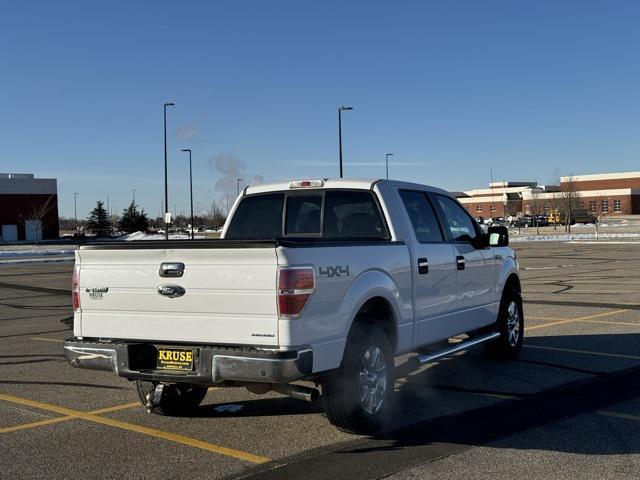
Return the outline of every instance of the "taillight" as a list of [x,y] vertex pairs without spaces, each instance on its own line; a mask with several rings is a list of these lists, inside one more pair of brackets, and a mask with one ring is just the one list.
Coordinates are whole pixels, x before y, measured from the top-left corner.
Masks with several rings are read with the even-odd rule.
[[72,281],[72,293],[73,307],[74,311],[80,310],[79,282],[80,269],[79,265],[75,266],[74,267]]
[[295,316],[299,315],[307,303],[315,287],[314,271],[312,268],[300,267],[284,267],[279,269],[278,282],[278,310],[280,316]]

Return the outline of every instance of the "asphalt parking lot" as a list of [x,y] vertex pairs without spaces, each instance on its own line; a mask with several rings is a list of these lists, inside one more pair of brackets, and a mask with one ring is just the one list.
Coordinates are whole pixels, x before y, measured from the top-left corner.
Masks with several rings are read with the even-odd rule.
[[16,264],[0,266],[0,478],[110,478],[121,476],[136,478],[219,478],[234,477],[279,478],[439,478],[635,478],[640,478],[640,244],[517,243],[525,298],[526,340],[520,359],[502,364],[485,358],[481,347],[415,370],[408,355],[399,359],[397,384],[397,429],[379,438],[354,437],[335,430],[323,416],[320,406],[277,395],[256,396],[243,389],[211,390],[194,418],[173,418],[150,415],[138,404],[131,383],[108,373],[74,369],[65,362],[60,343],[71,334],[63,320],[70,315],[70,291],[71,263]]

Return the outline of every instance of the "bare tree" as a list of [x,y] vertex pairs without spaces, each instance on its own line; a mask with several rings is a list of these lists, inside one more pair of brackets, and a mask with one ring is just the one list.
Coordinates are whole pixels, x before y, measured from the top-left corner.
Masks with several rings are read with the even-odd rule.
[[557,221],[555,220],[559,218],[560,199],[558,194],[554,192],[549,200],[549,205],[551,216],[554,219],[553,224],[554,231],[557,229]]
[[541,213],[542,207],[542,203],[540,200],[540,191],[533,187],[530,191],[531,196],[529,202],[529,212],[532,217],[533,224],[536,228],[536,234],[539,235],[539,223],[538,218]]
[[571,233],[572,213],[580,207],[580,193],[578,192],[576,183],[574,177],[571,175],[568,176],[566,181],[561,184],[561,189],[560,206],[562,211],[562,215],[565,219],[565,229],[569,234]]
[[42,236],[44,227],[48,223],[49,215],[56,206],[56,199],[55,195],[49,195],[45,201],[41,202],[37,202],[27,195],[28,208],[26,212],[20,215],[23,221],[25,229],[33,232],[36,243],[38,246],[38,239]]
[[595,198],[595,203],[594,208],[591,209],[591,213],[594,215],[595,221],[595,239],[598,240],[599,236],[599,229],[600,219],[608,214],[608,207],[605,212],[605,208],[604,207],[606,198],[601,194],[597,194]]

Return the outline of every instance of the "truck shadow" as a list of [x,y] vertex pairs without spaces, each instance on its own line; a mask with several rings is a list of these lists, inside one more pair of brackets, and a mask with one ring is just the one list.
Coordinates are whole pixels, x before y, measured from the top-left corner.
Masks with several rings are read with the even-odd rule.
[[203,417],[212,418],[233,416],[234,417],[253,417],[276,416],[301,415],[323,413],[323,409],[320,402],[310,403],[287,397],[269,398],[256,397],[255,400],[242,401],[220,404],[214,404],[202,405],[197,411],[189,415],[195,417]]
[[[640,334],[610,334],[527,337],[520,360],[501,363],[490,360],[478,349],[460,357],[426,369],[412,371],[406,366],[398,368],[406,376],[397,383],[396,407],[392,429],[370,439],[363,445],[340,450],[344,453],[362,453],[367,451],[404,449],[411,447],[446,444],[456,448],[485,445],[493,442],[500,448],[547,450],[583,454],[610,455],[640,452],[640,422],[611,417],[607,411],[631,414],[640,417],[640,401],[634,411],[622,410],[619,403],[640,398]],[[516,435],[536,428],[535,435]],[[433,410],[443,412],[432,417]]]
[[[364,439],[360,437],[339,446],[336,453],[347,455],[429,448],[454,453],[468,447],[491,444],[499,448],[534,449],[585,454],[623,454],[640,452],[640,423],[598,414],[602,410],[620,410],[619,403],[640,398],[640,334],[614,334],[610,335],[580,335],[528,337],[520,359],[509,362],[497,362],[486,357],[480,348],[435,364],[412,369],[412,362],[407,362],[396,368],[400,378],[396,383],[395,406],[391,428],[382,434]],[[195,415],[212,418],[319,414],[323,411],[320,403],[306,403],[285,397],[269,398],[256,397],[256,400],[232,402],[242,408],[237,411],[226,411],[224,403],[202,406]],[[635,412],[622,411],[640,416],[640,402]],[[516,435],[535,429],[535,435]],[[564,421],[572,422],[568,428]]]

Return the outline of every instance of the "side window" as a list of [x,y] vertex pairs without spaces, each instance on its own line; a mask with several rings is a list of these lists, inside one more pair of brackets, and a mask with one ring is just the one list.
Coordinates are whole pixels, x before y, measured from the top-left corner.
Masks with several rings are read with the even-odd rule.
[[281,236],[283,198],[285,197],[280,193],[270,194],[251,196],[244,198],[239,204],[226,234],[226,239],[254,240],[260,240],[273,239]]
[[371,193],[364,191],[327,191],[325,198],[324,225],[324,238],[331,239],[344,239],[363,238],[388,239],[388,235],[376,203]]
[[322,195],[304,196],[299,196],[289,196],[287,200],[286,223],[285,233],[288,235],[302,235],[306,234],[313,235],[317,235],[321,233],[321,213]]
[[451,237],[454,241],[470,241],[478,235],[472,219],[460,205],[454,199],[441,195],[436,195],[441,208],[445,216],[446,221],[446,225],[450,233]]
[[432,206],[424,192],[414,191],[400,191],[400,195],[413,227],[418,242],[442,242],[444,239]]

